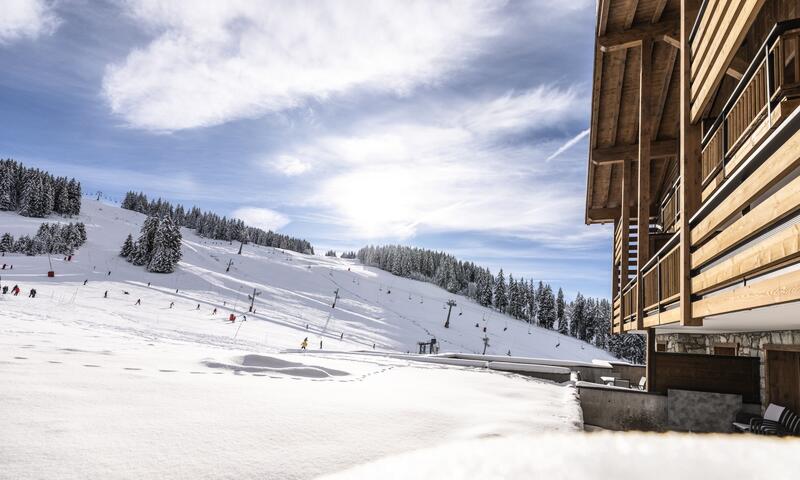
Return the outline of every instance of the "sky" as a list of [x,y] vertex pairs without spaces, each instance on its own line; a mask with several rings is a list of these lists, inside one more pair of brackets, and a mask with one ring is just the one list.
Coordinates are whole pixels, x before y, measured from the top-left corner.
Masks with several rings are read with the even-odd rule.
[[459,0],[179,1],[2,0],[0,15],[0,156],[81,180],[85,192],[120,200],[128,189],[241,219],[252,225],[308,239],[319,253],[328,249],[355,250],[367,244],[404,244],[445,251],[490,268],[563,287],[568,295],[610,296],[610,226],[584,226],[584,217],[595,5],[593,0]]

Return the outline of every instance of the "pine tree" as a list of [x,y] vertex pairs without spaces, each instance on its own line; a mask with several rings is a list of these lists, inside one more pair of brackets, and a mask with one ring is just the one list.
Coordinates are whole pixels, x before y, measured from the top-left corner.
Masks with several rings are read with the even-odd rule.
[[8,233],[4,233],[0,239],[0,252],[5,253],[13,251],[14,245],[14,239],[12,235]]
[[134,265],[141,266],[148,265],[152,259],[155,237],[159,227],[160,222],[157,216],[148,216],[142,226],[140,236],[135,245],[135,247],[131,254],[130,260]]
[[502,267],[498,274],[495,282],[494,299],[494,304],[500,312],[505,312],[508,305],[508,300],[506,290],[506,285]]
[[562,288],[559,288],[556,299],[556,315],[558,324],[558,332],[563,334],[567,334],[568,332],[567,318],[565,314],[565,301],[563,292]]
[[556,320],[556,310],[555,299],[550,284],[544,286],[543,292],[539,304],[539,324],[545,328],[552,329]]
[[174,273],[175,267],[180,260],[182,255],[181,250],[181,243],[182,239],[179,227],[175,225],[170,216],[168,214],[160,223],[154,241],[154,249],[152,253],[152,258],[148,265],[148,271],[156,273]]
[[582,330],[586,320],[586,301],[582,294],[578,292],[572,304],[570,324],[569,329],[569,335],[574,337],[579,338],[579,332]]
[[124,242],[120,252],[120,256],[127,258],[130,256],[134,249],[134,242],[131,234],[129,234]]

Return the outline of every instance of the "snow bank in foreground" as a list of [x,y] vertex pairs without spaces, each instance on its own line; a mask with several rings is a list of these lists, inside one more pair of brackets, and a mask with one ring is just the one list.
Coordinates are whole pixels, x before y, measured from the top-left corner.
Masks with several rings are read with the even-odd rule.
[[743,435],[715,435],[618,433],[550,434],[459,442],[382,459],[376,462],[324,477],[318,480],[355,480],[456,479],[463,480],[524,479],[570,480],[579,479],[647,480],[663,479],[667,480],[752,479],[798,479],[797,455],[800,451],[800,440],[785,440]]

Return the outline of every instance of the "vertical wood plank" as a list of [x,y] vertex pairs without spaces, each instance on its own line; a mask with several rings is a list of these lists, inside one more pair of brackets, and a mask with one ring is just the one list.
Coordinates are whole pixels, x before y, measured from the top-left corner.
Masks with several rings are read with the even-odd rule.
[[652,94],[652,60],[653,44],[652,39],[644,39],[641,44],[639,86],[640,90],[639,101],[639,128],[638,189],[637,227],[638,231],[637,260],[637,268],[636,275],[638,288],[637,295],[636,328],[640,331],[644,328],[643,323],[644,293],[642,273],[642,268],[649,259],[650,175],[650,152],[651,136],[650,132],[652,123],[651,116]]

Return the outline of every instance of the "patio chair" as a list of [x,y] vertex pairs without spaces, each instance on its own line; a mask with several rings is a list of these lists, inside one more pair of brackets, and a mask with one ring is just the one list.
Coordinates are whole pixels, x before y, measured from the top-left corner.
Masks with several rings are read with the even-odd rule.
[[647,379],[646,376],[642,376],[639,381],[637,386],[638,390],[642,390],[642,391],[646,390]]
[[734,423],[734,427],[740,431],[749,432],[762,435],[775,435],[779,436],[794,435],[800,435],[800,417],[788,408],[774,404],[769,404],[763,417],[752,418],[748,424]]

